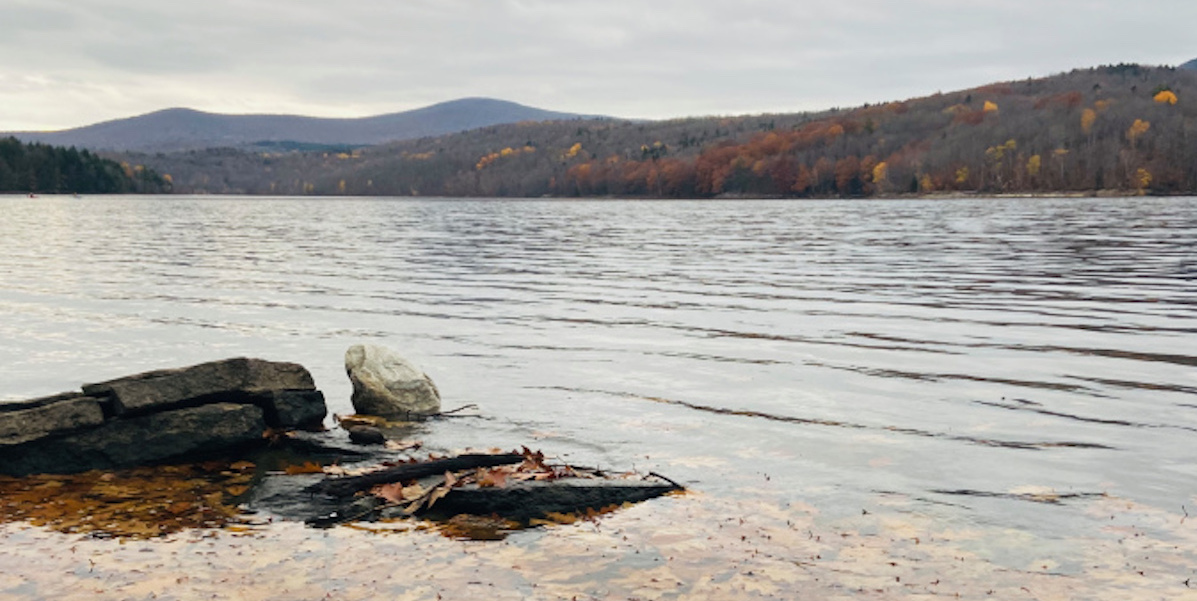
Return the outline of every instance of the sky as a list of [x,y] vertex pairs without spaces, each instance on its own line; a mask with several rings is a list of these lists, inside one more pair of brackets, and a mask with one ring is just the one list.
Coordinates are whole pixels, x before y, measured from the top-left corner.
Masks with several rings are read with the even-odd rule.
[[64,129],[178,106],[223,113],[276,113],[350,118],[396,112],[463,97],[493,97],[552,110],[647,119],[815,110],[902,99],[1112,63],[1179,64],[1197,57],[1197,2],[1190,0],[711,0],[123,0],[0,0],[0,131]]

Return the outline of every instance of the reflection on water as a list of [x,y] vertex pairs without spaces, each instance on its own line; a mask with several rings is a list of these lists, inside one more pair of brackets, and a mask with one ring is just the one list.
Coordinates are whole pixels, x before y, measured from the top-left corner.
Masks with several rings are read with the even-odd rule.
[[[484,417],[430,426],[424,437],[444,447],[537,445],[577,463],[661,470],[716,498],[727,500],[765,473],[780,502],[809,503],[828,520],[878,506],[878,495],[901,496],[921,519],[1012,529],[1065,557],[1097,529],[1086,506],[1098,498],[1121,499],[1177,514],[1195,501],[1197,414],[1197,199],[1108,199],[821,202],[743,201],[694,202],[136,198],[0,198],[0,400],[48,394],[124,373],[240,355],[302,362],[310,368],[338,414],[348,412],[349,385],[340,366],[345,347],[364,340],[394,346],[430,372],[450,406],[478,403]],[[1018,550],[985,548],[991,558]]]

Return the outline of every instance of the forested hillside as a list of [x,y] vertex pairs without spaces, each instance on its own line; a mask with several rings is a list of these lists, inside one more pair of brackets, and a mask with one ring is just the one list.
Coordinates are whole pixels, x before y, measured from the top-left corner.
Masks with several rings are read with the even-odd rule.
[[589,121],[527,123],[489,127],[469,132],[338,153],[249,154],[226,149],[132,158],[172,175],[179,191],[218,193],[356,195],[706,197],[725,195],[804,197],[853,197],[918,193],[1024,193],[1113,191],[1160,194],[1197,192],[1197,72],[1173,68],[1118,65],[1076,71],[1047,78],[1008,82],[910,100],[816,113],[682,119],[663,122]]
[[43,193],[77,193],[95,194],[169,191],[169,183],[152,170],[141,166],[131,166],[100,157],[87,151],[39,144],[24,144],[14,138],[0,139],[0,192]]

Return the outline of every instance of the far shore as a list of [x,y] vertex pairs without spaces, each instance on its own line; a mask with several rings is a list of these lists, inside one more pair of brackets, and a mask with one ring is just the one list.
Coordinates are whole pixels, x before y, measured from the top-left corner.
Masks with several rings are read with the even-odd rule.
[[33,193],[18,191],[0,192],[0,196],[33,198],[66,197],[77,199],[92,197],[123,196],[143,196],[266,199],[344,199],[362,200],[381,199],[489,200],[562,200],[567,201],[586,200],[662,201],[745,200],[775,200],[808,201],[842,200],[857,201],[999,199],[1130,198],[1180,198],[1197,196],[1197,192],[1158,193],[1135,190],[1104,189],[1084,191],[985,192],[979,191],[941,191],[926,193],[909,193],[862,196],[821,196],[799,197],[775,195],[722,194],[711,197],[693,197],[683,198],[642,196],[545,196],[535,197],[513,196],[456,196],[428,195],[378,196],[308,194],[304,195],[280,195],[192,192],[173,193],[115,194],[90,194],[86,195],[53,192]]

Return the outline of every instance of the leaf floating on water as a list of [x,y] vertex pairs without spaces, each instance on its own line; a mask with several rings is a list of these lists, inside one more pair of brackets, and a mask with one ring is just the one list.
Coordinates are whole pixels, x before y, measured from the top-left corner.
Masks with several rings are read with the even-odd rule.
[[251,486],[245,485],[234,485],[226,488],[225,491],[229,496],[234,497],[240,497],[246,494],[249,490]]
[[153,538],[193,528],[219,528],[242,519],[242,512],[229,500],[248,491],[253,474],[235,470],[228,463],[210,462],[200,465],[147,467],[113,472],[92,471],[80,474],[56,476],[0,477],[0,523],[24,522],[65,533],[84,534],[100,537],[136,538]]
[[420,441],[404,441],[387,439],[384,444],[384,448],[391,451],[407,451],[416,450],[422,447],[424,444]]
[[447,537],[467,540],[484,541],[493,541],[502,540],[522,526],[518,523],[498,517],[476,516],[464,514],[455,516],[440,526],[440,532]]
[[285,474],[290,475],[321,473],[325,472],[323,466],[315,462],[309,461],[299,465],[289,465],[284,468]]

